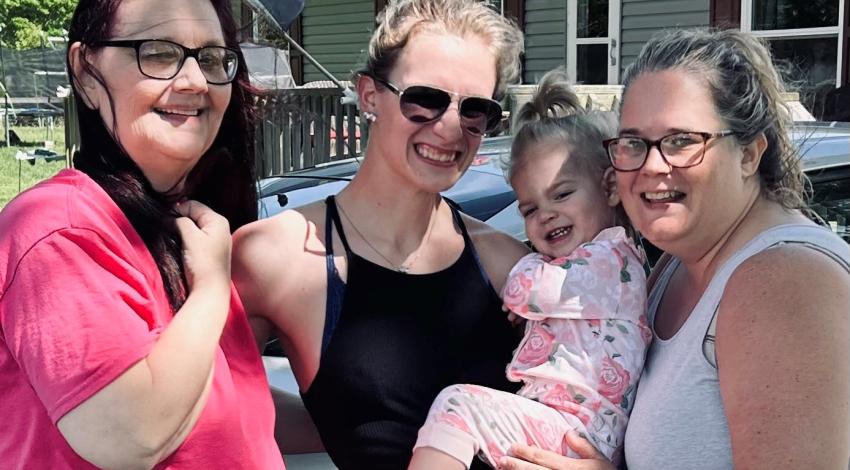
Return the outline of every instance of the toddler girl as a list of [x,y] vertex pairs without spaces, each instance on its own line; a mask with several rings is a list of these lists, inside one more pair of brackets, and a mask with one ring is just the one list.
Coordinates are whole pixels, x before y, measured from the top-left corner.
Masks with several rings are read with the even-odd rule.
[[607,458],[614,460],[620,449],[651,334],[646,318],[646,280],[642,256],[627,234],[627,223],[616,190],[613,171],[601,141],[616,134],[616,118],[613,114],[582,110],[563,73],[552,71],[543,78],[533,99],[521,109],[508,168],[509,180],[516,193],[528,238],[539,253],[527,254],[512,270],[502,296],[511,318],[526,318],[525,334],[507,369],[508,379],[525,383],[516,395],[474,385],[454,385],[443,390],[435,400],[416,443],[410,469],[465,469],[476,455],[494,468],[513,443],[524,443],[575,457],[563,440],[567,432],[574,430],[588,439]]

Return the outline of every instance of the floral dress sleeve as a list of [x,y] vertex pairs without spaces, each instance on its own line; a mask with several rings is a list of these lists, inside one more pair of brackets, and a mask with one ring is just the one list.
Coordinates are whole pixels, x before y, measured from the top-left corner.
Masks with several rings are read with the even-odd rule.
[[524,337],[507,368],[508,379],[525,383],[519,394],[581,419],[580,429],[605,456],[611,456],[620,447],[651,334],[646,321],[646,279],[641,257],[620,226],[602,231],[593,241],[577,247],[569,256],[553,259],[537,254],[525,256],[512,270],[503,294],[505,306],[528,320]]
[[[522,258],[511,271],[503,293],[505,307],[528,320],[540,320],[551,318],[596,320],[607,319],[622,319],[637,321],[632,315],[637,310],[632,308],[617,308],[622,301],[629,301],[627,291],[645,288],[645,277],[639,253],[627,238],[621,226],[602,231],[593,241],[581,245],[567,256],[553,259],[544,255],[533,253]],[[620,314],[629,314],[629,318],[622,318]]]

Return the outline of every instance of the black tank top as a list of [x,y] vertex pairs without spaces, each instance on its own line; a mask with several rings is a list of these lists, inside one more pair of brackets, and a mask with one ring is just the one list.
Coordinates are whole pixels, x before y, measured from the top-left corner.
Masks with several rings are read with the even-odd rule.
[[[340,469],[406,469],[419,431],[435,396],[446,386],[461,383],[477,384],[515,393],[519,384],[506,381],[505,368],[520,337],[501,310],[501,301],[483,270],[459,213],[452,207],[454,219],[463,235],[465,246],[457,261],[442,271],[426,274],[404,274],[375,264],[351,252],[341,224],[333,195],[327,199],[325,241],[327,251],[328,293],[321,359],[316,377],[302,398],[317,427],[329,456]],[[336,228],[347,253],[348,285],[343,283],[333,263],[332,227]],[[476,458],[472,468],[482,465]]]

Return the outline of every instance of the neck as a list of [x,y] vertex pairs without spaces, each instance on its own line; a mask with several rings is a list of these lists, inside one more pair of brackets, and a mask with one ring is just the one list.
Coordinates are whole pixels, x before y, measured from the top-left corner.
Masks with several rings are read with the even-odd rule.
[[723,233],[721,237],[706,245],[706,249],[700,250],[688,250],[689,256],[679,256],[687,273],[688,278],[696,285],[703,286],[707,285],[724,262],[761,232],[773,226],[790,223],[804,223],[808,220],[798,211],[789,211],[777,203],[767,199],[759,193],[756,193],[735,220]]
[[340,192],[337,199],[359,230],[372,242],[378,241],[389,245],[403,252],[414,243],[418,246],[431,221],[441,201],[440,194],[414,188],[405,182],[399,180],[398,176],[375,165],[370,165],[367,159],[350,184]]

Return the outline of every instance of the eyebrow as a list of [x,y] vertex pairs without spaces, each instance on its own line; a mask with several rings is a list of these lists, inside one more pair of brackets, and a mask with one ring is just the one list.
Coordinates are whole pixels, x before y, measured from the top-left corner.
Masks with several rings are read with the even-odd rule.
[[[667,128],[664,132],[664,136],[670,135],[678,133],[683,133],[698,132],[691,129],[679,128]],[[622,136],[624,135],[643,136],[644,134],[639,130],[635,128],[626,128],[619,131],[618,135]]]
[[[138,30],[132,30],[124,33],[123,38],[132,39],[166,40],[186,46],[171,35],[158,35],[154,34],[145,36],[146,33],[170,22],[177,20],[176,18],[169,18]],[[226,46],[226,39],[222,37],[220,42],[218,38],[208,38],[197,47],[216,46]],[[122,25],[138,25],[142,24],[141,22],[125,21]]]
[[[547,194],[551,193],[558,188],[564,185],[575,184],[576,179],[566,176],[562,176],[557,179],[551,184],[546,187],[544,191]],[[521,210],[524,206],[533,205],[533,202],[526,202],[518,200],[518,206]]]

